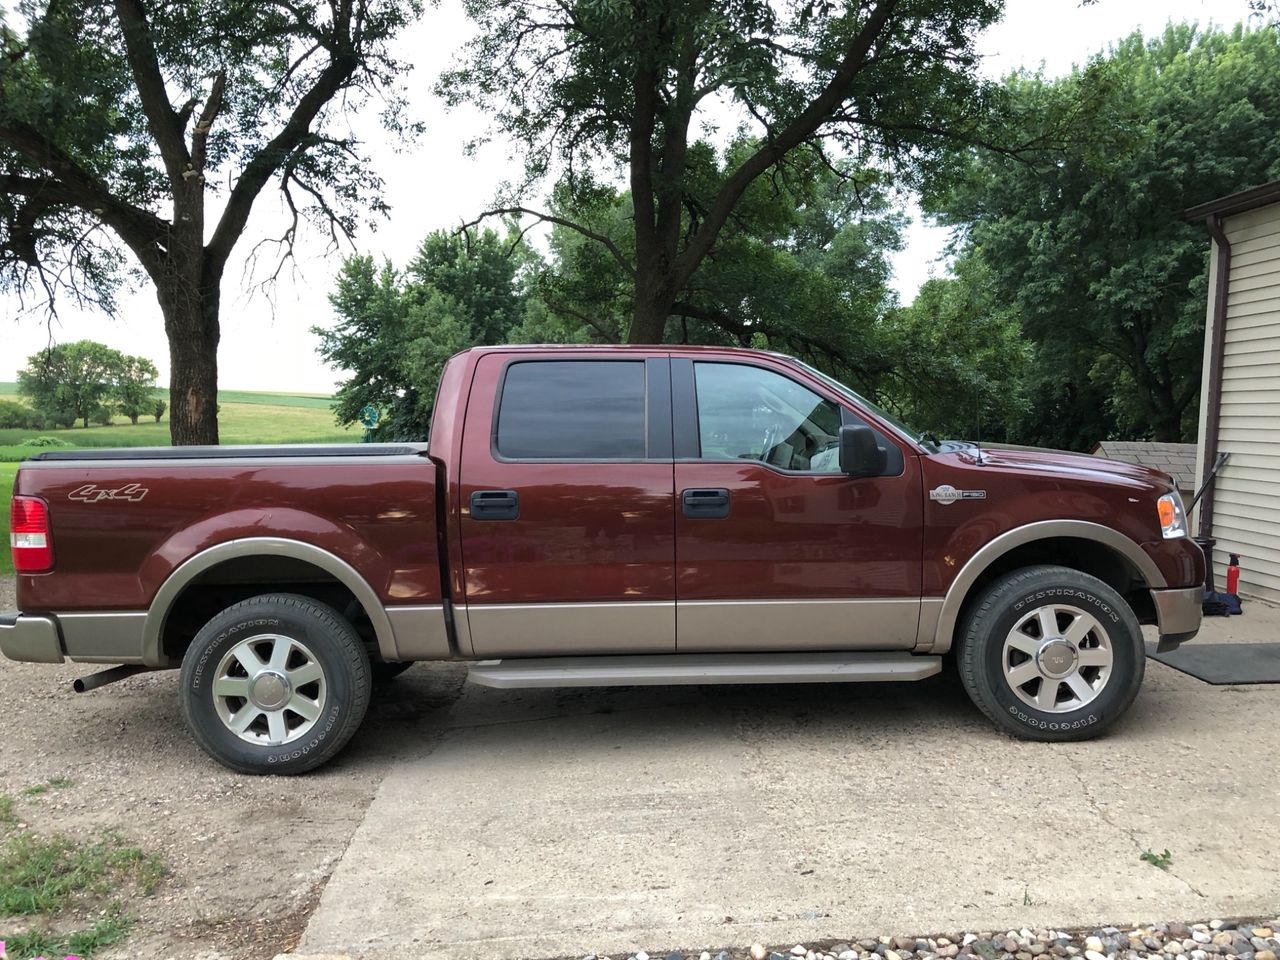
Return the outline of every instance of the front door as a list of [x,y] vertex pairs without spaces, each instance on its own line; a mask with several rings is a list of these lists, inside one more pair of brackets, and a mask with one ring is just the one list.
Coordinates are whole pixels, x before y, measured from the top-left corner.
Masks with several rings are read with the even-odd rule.
[[563,355],[488,354],[478,362],[470,393],[462,449],[460,538],[464,573],[465,619],[474,656],[487,657],[611,653],[671,652],[675,649],[674,507],[669,364],[667,358],[567,353]]
[[[841,403],[786,363],[709,361],[672,359],[675,450],[677,605],[678,648],[681,652],[750,650],[907,649],[915,644],[921,596],[922,520],[921,479],[917,458],[910,446]],[[850,477],[839,472],[837,440],[841,424],[860,422],[874,426],[889,454],[885,477]]]

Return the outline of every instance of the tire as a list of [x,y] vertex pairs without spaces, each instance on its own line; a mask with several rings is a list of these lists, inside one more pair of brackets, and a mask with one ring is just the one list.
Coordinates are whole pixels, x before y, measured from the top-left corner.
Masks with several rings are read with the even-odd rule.
[[356,630],[332,608],[300,595],[270,594],[242,601],[217,614],[198,632],[183,658],[180,681],[181,709],[194,738],[209,755],[227,767],[242,773],[292,775],[311,771],[333,757],[348,742],[364,718],[370,698],[371,674],[367,652]]
[[370,662],[372,683],[376,686],[388,683],[413,666],[416,661],[396,661],[374,660]]
[[1099,736],[1127,710],[1137,695],[1145,673],[1145,652],[1140,627],[1130,607],[1114,589],[1092,576],[1065,567],[1037,566],[1015,571],[992,584],[969,608],[960,628],[957,660],[960,676],[969,697],[997,727],[1021,739],[1054,742],[1084,740]]

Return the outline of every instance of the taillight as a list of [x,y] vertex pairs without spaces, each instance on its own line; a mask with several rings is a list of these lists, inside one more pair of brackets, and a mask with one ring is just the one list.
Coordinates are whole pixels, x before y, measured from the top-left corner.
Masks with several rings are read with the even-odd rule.
[[48,505],[42,499],[24,496],[14,496],[11,505],[10,540],[14,568],[17,573],[40,573],[49,571],[53,566],[53,550],[49,525]]

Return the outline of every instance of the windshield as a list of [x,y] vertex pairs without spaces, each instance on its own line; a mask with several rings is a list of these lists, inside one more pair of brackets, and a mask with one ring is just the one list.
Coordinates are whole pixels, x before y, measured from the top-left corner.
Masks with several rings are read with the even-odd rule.
[[914,441],[930,449],[936,448],[936,444],[931,438],[926,440],[927,432],[918,431],[881,407],[865,398],[849,387],[810,365],[794,357],[788,357],[791,361],[816,377],[833,390],[852,403],[867,409]]

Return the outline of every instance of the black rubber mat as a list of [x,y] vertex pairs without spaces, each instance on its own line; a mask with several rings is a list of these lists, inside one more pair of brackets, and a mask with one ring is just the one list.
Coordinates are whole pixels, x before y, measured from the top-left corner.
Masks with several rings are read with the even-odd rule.
[[1280,643],[1200,643],[1193,640],[1168,653],[1156,653],[1153,646],[1148,648],[1148,656],[1168,666],[1211,684],[1224,685],[1280,683]]

